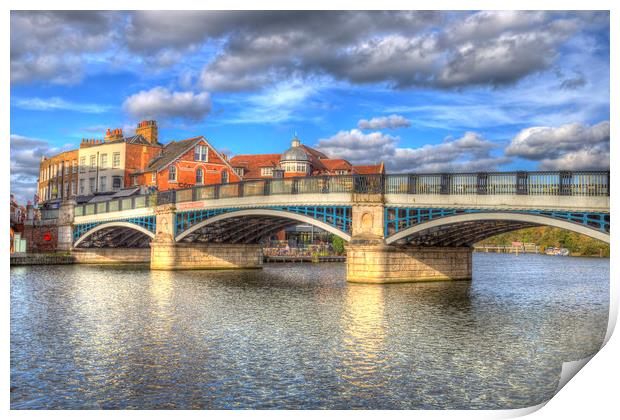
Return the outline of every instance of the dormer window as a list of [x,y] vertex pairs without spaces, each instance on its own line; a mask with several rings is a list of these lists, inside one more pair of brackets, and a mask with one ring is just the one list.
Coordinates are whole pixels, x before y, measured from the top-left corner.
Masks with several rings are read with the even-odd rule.
[[208,150],[206,145],[198,145],[195,147],[194,160],[196,161],[207,162],[207,155]]
[[273,168],[271,167],[262,167],[261,170],[261,176],[272,176],[273,174]]

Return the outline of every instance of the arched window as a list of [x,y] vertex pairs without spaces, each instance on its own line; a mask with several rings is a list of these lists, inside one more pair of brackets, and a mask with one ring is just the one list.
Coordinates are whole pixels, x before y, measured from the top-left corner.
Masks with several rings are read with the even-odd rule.
[[228,175],[227,171],[222,171],[221,174],[221,183],[223,184],[228,183]]
[[169,168],[169,181],[176,181],[177,179],[177,173],[176,166],[172,165]]
[[196,171],[196,184],[203,184],[204,180],[204,176],[203,169],[199,167]]

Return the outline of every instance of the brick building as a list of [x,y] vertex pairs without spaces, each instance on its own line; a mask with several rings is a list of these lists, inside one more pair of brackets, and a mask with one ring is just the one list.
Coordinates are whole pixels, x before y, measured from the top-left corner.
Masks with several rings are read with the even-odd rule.
[[132,175],[132,185],[143,185],[156,188],[160,191],[190,187],[196,185],[206,185],[233,182],[237,182],[241,180],[224,155],[220,154],[204,137],[199,136],[179,141],[172,141],[164,146],[160,155],[151,160],[142,170],[135,171]]
[[156,121],[143,121],[138,124],[135,136],[124,137],[121,129],[108,129],[103,140],[85,139],[81,143],[79,151],[79,167],[78,196],[88,196],[98,194],[116,192],[132,185],[131,174],[146,167],[150,161],[161,153],[163,146],[158,140],[158,133]]
[[353,165],[345,159],[332,159],[325,154],[304,144],[295,136],[292,140],[290,148],[281,154],[270,154],[238,155],[231,158],[230,162],[236,173],[246,179],[277,178],[322,175],[374,174],[384,173],[384,166],[383,162],[373,165]]
[[78,149],[60,153],[51,157],[42,156],[40,166],[39,181],[37,190],[39,202],[59,202],[63,199],[77,195],[78,171]]

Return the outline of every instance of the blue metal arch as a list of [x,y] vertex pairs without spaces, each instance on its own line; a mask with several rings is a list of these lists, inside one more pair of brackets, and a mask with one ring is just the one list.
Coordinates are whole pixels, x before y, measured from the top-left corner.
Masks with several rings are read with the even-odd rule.
[[[453,215],[471,213],[493,213],[493,210],[483,209],[457,209],[435,208],[416,208],[386,207],[384,211],[384,233],[386,238],[393,234],[413,226],[432,220]],[[592,229],[606,233],[610,232],[610,213],[594,212],[558,211],[540,210],[497,210],[497,212],[507,213],[527,214],[545,216],[580,224]]]
[[[266,207],[251,208],[254,209],[276,210],[294,213],[316,219],[332,226],[348,234],[351,234],[352,206],[266,206]],[[227,208],[203,210],[193,210],[177,212],[175,222],[175,237],[197,224],[212,217],[222,214],[243,210],[248,210],[248,208]]]
[[96,227],[107,223],[118,222],[125,222],[132,223],[136,225],[144,228],[156,234],[156,218],[153,214],[153,216],[145,216],[132,218],[122,219],[109,220],[94,222],[78,224],[74,225],[73,232],[73,241],[75,242],[81,237],[89,231]]

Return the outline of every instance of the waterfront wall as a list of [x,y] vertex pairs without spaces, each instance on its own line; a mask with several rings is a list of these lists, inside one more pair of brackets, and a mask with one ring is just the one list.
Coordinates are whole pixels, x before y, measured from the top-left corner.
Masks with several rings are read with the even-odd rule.
[[468,247],[449,248],[445,247],[411,247],[403,248],[386,245],[349,245],[347,249],[347,280],[353,282],[376,283],[387,283],[421,281],[452,280],[470,280],[472,276],[472,249]]
[[162,242],[152,241],[151,246],[151,269],[162,270],[216,269],[261,268],[263,260],[262,249],[259,245],[249,244],[210,244]]
[[33,265],[54,265],[75,264],[75,258],[70,255],[39,254],[25,254],[14,254],[10,256],[10,266]]
[[85,264],[149,264],[151,255],[149,248],[85,248],[83,249],[77,248],[70,251],[76,263]]

